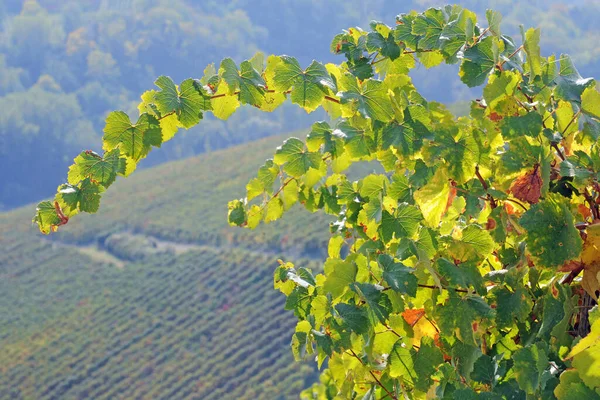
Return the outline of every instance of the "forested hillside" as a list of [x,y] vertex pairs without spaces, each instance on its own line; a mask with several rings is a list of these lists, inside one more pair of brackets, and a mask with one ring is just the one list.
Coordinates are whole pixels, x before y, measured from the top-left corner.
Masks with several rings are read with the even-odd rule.
[[[104,214],[74,222],[66,232],[49,240],[41,237],[25,222],[30,212],[29,206],[0,216],[0,322],[0,399],[132,399],[174,399],[185,398],[212,399],[292,399],[318,378],[313,364],[294,363],[289,343],[295,324],[293,314],[284,310],[284,298],[273,290],[272,272],[281,257],[318,270],[317,259],[325,258],[325,237],[307,241],[325,221],[305,212],[287,220],[287,225],[269,226],[248,238],[245,232],[226,225],[226,198],[240,195],[251,173],[238,167],[257,163],[284,138],[277,137],[209,155],[156,167],[139,173],[127,182],[119,182],[106,198]],[[159,178],[161,185],[147,184]],[[215,168],[217,161],[226,169]]]
[[[125,109],[133,115],[141,93],[152,86],[153,80],[161,74],[170,75],[177,81],[192,76],[199,76],[206,65],[228,56],[237,61],[247,58],[257,50],[273,53],[294,55],[305,65],[314,58],[324,61],[340,60],[329,52],[328,42],[338,31],[353,26],[367,26],[371,18],[392,23],[397,14],[444,3],[436,0],[413,0],[400,3],[390,0],[362,1],[356,0],[302,1],[236,0],[212,1],[173,0],[4,0],[0,6],[0,170],[12,172],[3,175],[0,181],[0,209],[8,209],[52,195],[56,185],[65,179],[63,170],[83,147],[98,151],[104,118],[110,110]],[[518,36],[517,24],[540,25],[543,31],[542,47],[548,52],[570,52],[584,76],[592,75],[598,64],[600,30],[595,22],[600,6],[590,1],[550,1],[518,2],[511,0],[494,1],[487,4],[471,0],[459,2],[483,14],[485,7],[493,7],[502,12],[515,30],[507,33]],[[142,164],[147,166],[245,142],[272,134],[307,127],[312,119],[296,108],[285,106],[272,115],[265,115],[248,107],[226,122],[213,119],[177,138]],[[415,70],[414,78],[422,93],[428,98],[450,103],[474,96],[461,88],[453,68],[439,68],[434,76],[424,77],[425,67]]]

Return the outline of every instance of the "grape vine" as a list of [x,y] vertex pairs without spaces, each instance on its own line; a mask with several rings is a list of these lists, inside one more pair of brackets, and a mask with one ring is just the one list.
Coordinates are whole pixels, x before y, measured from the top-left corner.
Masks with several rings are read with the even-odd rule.
[[[336,35],[331,44],[332,53],[345,55],[346,60],[338,65],[313,62],[304,69],[294,57],[258,54],[238,65],[231,59],[222,60],[218,70],[210,64],[201,79],[188,79],[177,85],[165,75],[156,80],[157,89],[144,92],[135,124],[120,110],[107,115],[102,155],[88,150],[77,156],[54,200],[39,203],[34,220],[44,234],[54,231],[79,212],[97,212],[102,194],[119,175],[128,176],[151,149],[171,139],[179,128],[191,128],[208,112],[224,120],[244,103],[271,112],[288,99],[310,113],[322,106],[334,122],[316,122],[305,140],[289,137],[248,184],[246,197],[229,202],[229,224],[250,228],[279,219],[297,202],[312,212],[320,210],[333,216],[328,252],[321,274],[282,260],[275,272],[274,286],[287,296],[286,307],[299,318],[291,346],[297,360],[311,355],[324,370],[320,382],[302,393],[305,399],[519,398],[600,399],[600,319],[596,304],[600,287],[600,94],[593,79],[581,77],[568,55],[541,57],[539,29],[521,30],[520,44],[500,31],[501,14],[487,10],[485,27],[479,25],[475,13],[457,6],[398,15],[395,26],[373,21],[368,31],[353,27]],[[460,80],[469,87],[483,86],[482,98],[472,101],[469,117],[455,118],[443,105],[423,98],[412,83],[408,73],[419,62],[429,69],[442,63],[458,64]],[[353,181],[345,174],[350,166],[361,161],[377,165],[381,171]]]

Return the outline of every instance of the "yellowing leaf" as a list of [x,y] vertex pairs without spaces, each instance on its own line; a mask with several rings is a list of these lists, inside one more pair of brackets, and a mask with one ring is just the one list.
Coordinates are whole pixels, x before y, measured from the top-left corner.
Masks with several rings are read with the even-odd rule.
[[425,220],[426,224],[431,227],[436,228],[440,223],[447,206],[450,194],[450,185],[446,171],[439,167],[430,182],[414,193],[415,201],[420,208]]

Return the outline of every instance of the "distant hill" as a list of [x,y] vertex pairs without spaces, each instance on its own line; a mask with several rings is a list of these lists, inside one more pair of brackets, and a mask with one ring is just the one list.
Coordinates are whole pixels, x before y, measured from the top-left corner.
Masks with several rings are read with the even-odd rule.
[[177,399],[181,398],[216,399],[295,399],[300,391],[318,378],[314,364],[294,363],[289,346],[295,319],[290,311],[284,311],[284,298],[272,289],[272,274],[278,258],[287,258],[317,269],[317,259],[324,257],[326,238],[307,240],[326,219],[298,210],[280,223],[251,232],[226,226],[226,201],[242,195],[247,180],[285,137],[279,136],[199,157],[144,170],[111,187],[99,214],[76,217],[58,236],[41,237],[30,224],[33,205],[0,216],[0,399]]

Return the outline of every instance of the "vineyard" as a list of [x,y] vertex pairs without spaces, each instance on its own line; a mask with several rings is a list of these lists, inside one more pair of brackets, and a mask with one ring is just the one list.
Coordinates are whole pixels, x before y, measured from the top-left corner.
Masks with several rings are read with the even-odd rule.
[[[239,172],[239,165],[249,165],[265,157],[267,151],[283,139],[278,137],[203,157],[167,165],[142,172],[105,198],[106,214],[101,218],[90,218],[49,240],[41,239],[33,227],[24,225],[29,208],[0,215],[0,291],[3,295],[0,301],[0,349],[0,399],[137,398],[151,399],[208,398],[297,398],[299,392],[317,379],[317,370],[311,363],[294,363],[289,343],[295,324],[293,315],[284,310],[285,298],[272,290],[272,273],[278,256],[301,252],[320,257],[326,238],[310,242],[305,239],[318,217],[305,212],[287,220],[288,226],[265,226],[258,235],[248,235],[245,231],[228,227],[222,212],[213,211],[231,196],[238,195],[251,172]],[[215,181],[210,191],[193,186],[192,175]],[[218,159],[227,171],[212,170]],[[289,229],[293,225],[304,226],[305,231]],[[160,184],[148,185],[150,179],[159,179]],[[172,219],[180,220],[181,224],[171,224]],[[318,268],[314,260],[307,265]]]

